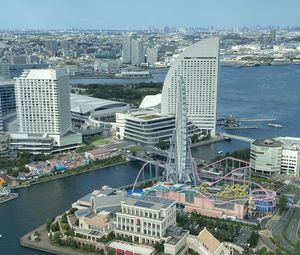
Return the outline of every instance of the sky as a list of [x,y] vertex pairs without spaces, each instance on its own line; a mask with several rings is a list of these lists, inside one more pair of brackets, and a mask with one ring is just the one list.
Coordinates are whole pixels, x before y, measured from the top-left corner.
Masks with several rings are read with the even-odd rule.
[[67,29],[72,28],[95,29],[144,29],[150,26],[159,27],[169,26],[170,27],[180,26],[187,27],[191,26],[200,27],[214,26],[217,27],[241,27],[245,26],[250,27],[258,25],[263,26],[300,26],[299,14],[300,6],[300,0],[50,0],[46,1],[42,0],[1,0],[0,7],[0,29]]

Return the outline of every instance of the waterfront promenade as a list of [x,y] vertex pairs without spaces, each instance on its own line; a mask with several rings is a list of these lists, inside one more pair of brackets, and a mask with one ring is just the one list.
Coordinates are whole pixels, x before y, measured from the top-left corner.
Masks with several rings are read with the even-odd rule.
[[[59,255],[79,255],[94,254],[85,251],[85,252],[69,248],[57,246],[50,243],[50,242],[46,228],[45,224],[41,226],[26,234],[20,238],[20,245],[29,248],[39,250],[41,251]],[[40,241],[29,240],[28,236],[33,236],[36,231],[40,234]]]

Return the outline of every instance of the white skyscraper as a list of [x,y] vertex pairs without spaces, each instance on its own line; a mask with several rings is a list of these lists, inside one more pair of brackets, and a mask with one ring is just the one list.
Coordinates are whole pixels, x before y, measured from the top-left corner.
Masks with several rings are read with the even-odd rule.
[[163,85],[161,109],[162,113],[169,114],[176,114],[177,96],[177,83],[180,76],[182,76],[185,82],[186,90],[186,98],[188,118],[202,130],[214,137],[216,132],[217,108],[217,95],[218,83],[219,61],[219,38],[209,38],[194,44],[184,50],[170,67]]
[[15,90],[17,114],[18,130],[20,133],[33,134],[46,134],[50,137],[53,137],[56,146],[61,146],[61,137],[71,130],[71,117],[70,106],[69,83],[68,78],[63,69],[37,69],[35,70],[25,70],[20,77],[15,79]]
[[139,64],[144,63],[144,57],[145,57],[143,44],[142,43],[140,40],[132,40],[131,43],[131,63],[134,65],[141,65]]
[[154,65],[157,61],[157,48],[147,48],[147,53],[146,51],[147,57],[147,63],[150,65]]
[[131,63],[131,37],[128,33],[127,35],[124,35],[122,41],[123,50],[122,51],[122,57],[123,63]]

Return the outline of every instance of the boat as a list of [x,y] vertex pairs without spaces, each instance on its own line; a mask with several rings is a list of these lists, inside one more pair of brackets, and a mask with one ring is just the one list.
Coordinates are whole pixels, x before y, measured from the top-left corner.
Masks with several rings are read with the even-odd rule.
[[269,123],[268,126],[277,128],[281,128],[282,126],[283,125],[273,123]]
[[0,233],[0,238],[2,238],[2,235]]
[[222,154],[223,153],[222,149],[221,151],[218,151],[218,154]]
[[148,71],[123,71],[120,73],[115,74],[115,78],[130,79],[137,79],[152,78],[152,74]]

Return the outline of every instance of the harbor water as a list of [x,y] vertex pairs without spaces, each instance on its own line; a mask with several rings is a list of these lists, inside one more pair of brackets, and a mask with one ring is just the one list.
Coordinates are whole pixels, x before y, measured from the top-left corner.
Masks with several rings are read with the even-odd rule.
[[[295,65],[287,66],[266,66],[243,68],[222,67],[220,71],[220,78],[218,110],[218,116],[224,116],[232,114],[238,117],[259,118],[273,117],[277,119],[276,123],[282,124],[283,128],[272,128],[265,122],[254,123],[259,129],[228,130],[230,133],[253,138],[263,138],[281,136],[300,136],[300,66]],[[19,198],[0,205],[0,241],[0,255],[36,255],[45,253],[24,248],[19,246],[19,237],[42,224],[48,219],[63,212],[70,207],[74,201],[95,189],[105,185],[116,187],[132,183],[141,165],[133,162],[122,165],[104,169],[36,185],[31,187],[18,190]],[[193,149],[193,155],[198,158],[208,160],[216,156],[219,151],[227,152],[247,147],[246,143],[235,141],[226,141],[216,144],[212,144]],[[153,78],[144,81],[163,81],[167,71],[154,73]],[[113,84],[128,83],[132,80],[106,79],[105,84]],[[91,79],[93,83],[103,83],[103,79],[96,80]],[[86,85],[91,81],[84,81]],[[72,80],[78,82],[84,82],[79,80]]]

